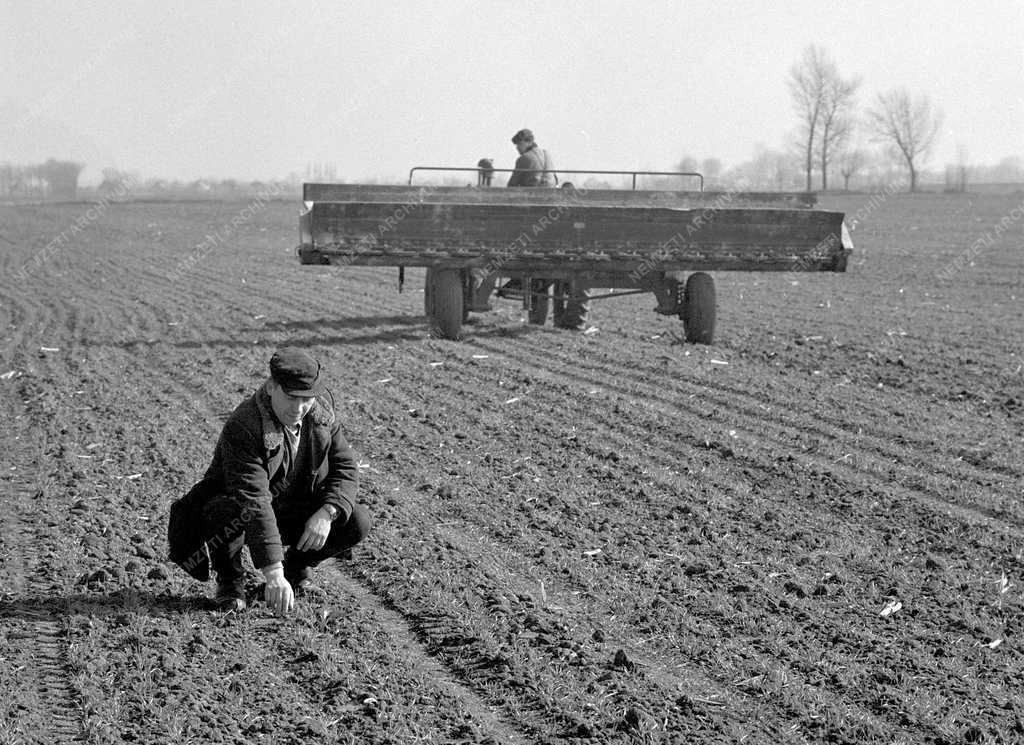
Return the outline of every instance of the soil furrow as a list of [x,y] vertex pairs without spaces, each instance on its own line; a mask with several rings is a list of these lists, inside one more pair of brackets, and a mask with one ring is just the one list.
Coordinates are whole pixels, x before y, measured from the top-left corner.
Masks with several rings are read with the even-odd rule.
[[[659,666],[666,671],[672,663],[671,660],[675,660],[674,656],[665,656]],[[577,587],[585,589],[593,586],[592,584],[582,581],[581,576],[576,572],[576,579]],[[649,660],[647,669],[657,668],[659,665],[651,660]],[[837,699],[833,701],[832,707],[841,707],[845,706]],[[762,664],[770,664],[771,658],[765,657],[760,659]],[[863,711],[858,715],[861,717],[867,716],[867,712]],[[451,392],[457,396],[458,390],[453,388]],[[672,655],[666,648],[662,654]],[[700,609],[698,608],[691,608],[690,613]],[[722,684],[727,684],[724,680]],[[716,614],[712,614],[712,618]],[[456,397],[454,400],[458,400]]]
[[[873,430],[864,431],[864,422],[858,422],[858,432],[849,426],[843,427],[839,424],[840,420],[830,417],[826,414],[817,413],[816,418],[828,427],[817,427],[798,419],[784,418],[781,423],[792,429],[800,429],[813,436],[839,441],[841,435],[857,438],[858,442],[870,443],[873,451],[884,457],[893,457],[911,468],[906,452],[887,447],[887,440],[897,439],[908,448],[917,447],[930,452],[934,452],[934,443],[926,443],[915,440],[907,430],[878,429],[877,423]],[[741,409],[736,407],[734,400],[743,400],[754,407],[760,401],[746,392],[708,379],[701,381],[701,390],[708,388],[716,389],[730,398],[734,408],[740,413],[756,413],[753,408]],[[964,462],[963,468],[980,480],[992,476],[1020,477],[1020,473],[1011,466],[986,465]],[[620,363],[618,367],[610,365],[595,367],[590,368],[595,372],[611,375],[613,379],[621,379],[623,372],[631,372],[634,368],[626,368]],[[937,464],[929,467],[957,482],[963,478],[963,474]],[[535,348],[538,356],[530,360],[548,357],[550,347]],[[952,458],[962,457],[963,449],[945,451]],[[553,337],[547,335],[540,337],[549,343]],[[775,419],[780,416],[776,410]]]
[[[889,428],[884,425],[888,412],[879,411],[876,417],[863,417],[853,420],[834,417],[826,410],[814,410],[807,408],[807,402],[819,394],[820,390],[799,391],[794,394],[790,387],[784,389],[770,381],[758,380],[761,385],[768,384],[768,390],[755,397],[749,390],[717,381],[709,374],[698,382],[678,377],[667,379],[659,386],[659,390],[677,392],[681,395],[705,388],[715,389],[733,399],[746,401],[750,412],[763,407],[763,402],[767,397],[776,400],[784,396],[791,400],[776,405],[773,417],[780,417],[779,408],[806,414],[808,419],[828,424],[829,430],[809,424],[803,419],[790,418],[785,422],[790,426],[807,428],[810,433],[838,439],[834,432],[841,432],[851,437],[866,438],[885,455],[892,455],[896,452],[886,448],[887,441],[896,440],[906,446],[926,452],[934,452],[937,443],[915,438],[914,433],[906,428]],[[620,379],[624,373],[635,373],[637,368],[629,366],[616,355],[610,355],[604,360],[595,359],[593,355],[583,356],[576,350],[562,351],[569,343],[557,345],[557,353],[562,353],[562,358],[587,367],[592,372]],[[979,475],[1002,474],[1005,468],[988,471],[982,466],[974,464],[964,464],[966,469],[976,471]],[[545,359],[552,351],[548,345],[541,349],[528,347],[540,356],[534,359]],[[865,396],[858,396],[850,403],[863,407]],[[678,385],[693,382],[691,391],[679,390]],[[653,377],[664,375],[664,371],[651,369]],[[957,451],[948,450],[947,454],[952,458],[958,457]],[[1019,470],[1011,469],[1008,475],[1017,476]],[[982,426],[977,426],[979,433],[988,431]],[[739,375],[750,375],[747,370],[735,373]],[[871,396],[878,396],[877,391],[872,391]],[[524,344],[529,345],[529,340],[524,340]]]
[[[665,433],[667,426],[673,433],[679,425],[679,414],[688,412],[698,417],[693,421],[701,421],[707,424],[705,408],[692,405],[688,399],[680,399],[679,405],[668,406],[652,404],[650,399],[643,399],[643,408],[653,412],[656,418],[648,423],[643,422],[623,421],[621,417],[606,421],[611,438],[617,439],[616,429],[626,429],[631,435],[621,446],[629,450],[634,442],[649,441],[649,432]],[[725,429],[736,426],[733,422],[727,425],[715,423],[713,426],[718,430],[715,437],[715,447],[709,449],[716,452],[722,448],[729,452],[728,459],[733,460],[744,457],[733,452],[733,447],[748,446],[761,441],[749,431],[746,436],[734,441]],[[760,453],[756,459],[744,462],[755,467],[771,479],[779,476],[779,456],[771,449],[764,446],[759,446]],[[702,447],[702,441],[699,435],[685,430],[675,433],[671,439],[678,446],[686,444],[690,450],[691,460],[700,455],[702,450],[708,452],[708,447]],[[633,391],[607,383],[598,378],[586,378],[579,381],[588,389],[594,385],[603,390],[610,388],[619,395],[628,397],[620,400],[624,406],[635,406],[638,400],[632,395]],[[829,474],[836,473],[837,465],[827,458],[817,457],[800,449],[793,449],[799,456],[798,460],[820,465]],[[648,445],[652,452],[662,452],[665,465],[671,467],[678,465],[678,453]],[[884,479],[877,479],[875,483],[881,490],[876,496],[887,495],[892,489],[892,484]],[[569,369],[553,369],[557,380],[564,384],[564,379],[576,375]],[[828,502],[819,505],[822,515],[831,517],[833,505]],[[851,482],[849,489],[855,494],[859,489],[855,482]],[[603,407],[594,411],[598,418],[604,416]],[[473,388],[480,390],[485,390],[477,386],[487,381],[474,381]],[[891,504],[900,509],[905,509],[898,500]],[[874,511],[864,519],[871,520],[876,519]],[[499,350],[480,344],[491,352],[501,352]],[[794,447],[787,442],[784,446],[783,456],[787,449]],[[459,369],[460,374],[471,368]],[[725,406],[728,402],[720,401],[721,406]],[[972,512],[967,514],[969,524]],[[548,401],[549,405],[553,404],[557,405],[555,401]],[[543,369],[543,365],[533,369]],[[661,440],[666,438],[662,433]],[[947,525],[943,530],[949,530]],[[850,514],[845,517],[849,520]]]
[[[453,395],[454,393],[457,397],[458,391],[458,390],[453,388]],[[460,399],[456,397],[452,400],[460,400]],[[550,435],[549,433],[548,439],[550,439]],[[834,657],[834,652],[833,655]],[[470,405],[472,405],[471,403]]]
[[[541,357],[531,354],[529,358],[535,367],[546,371],[561,380],[572,379],[582,386],[596,386],[614,391],[627,400],[636,400],[636,393],[643,391],[647,396],[641,399],[645,405],[658,407],[667,418],[683,413],[689,413],[699,418],[704,417],[708,409],[691,404],[689,398],[681,393],[678,398],[667,399],[660,387],[634,381],[635,389],[611,380],[623,380],[624,369],[617,370],[614,377],[592,369],[578,357],[571,358],[549,350]],[[925,473],[905,462],[901,466],[905,471],[896,482],[929,505],[940,506],[939,513],[951,510],[965,520],[998,520],[1024,530],[1024,521],[1006,512],[1017,504],[1011,497],[996,509],[981,504],[960,502],[927,485]],[[802,457],[830,470],[851,473],[871,479],[875,484],[884,488],[893,486],[890,464],[869,458],[871,454],[859,448],[856,443],[840,443],[844,446],[827,456],[804,450],[797,450]],[[758,438],[756,429],[770,433],[770,442],[789,450],[799,439],[799,431],[783,422],[760,415],[754,410],[737,406],[732,396],[716,396],[706,388],[696,387],[693,392],[703,400],[713,403],[718,411],[729,411],[745,419],[735,420],[744,422],[748,441]],[[869,463],[870,468],[859,468],[843,461],[846,452],[854,452]],[[504,353],[501,348],[479,340],[476,345],[492,354]],[[950,479],[949,488],[956,488],[957,484]]]

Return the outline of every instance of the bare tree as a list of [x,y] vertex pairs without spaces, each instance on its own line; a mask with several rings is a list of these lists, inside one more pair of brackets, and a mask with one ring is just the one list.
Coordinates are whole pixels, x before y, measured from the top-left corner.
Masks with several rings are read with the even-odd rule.
[[856,147],[851,147],[842,150],[839,154],[838,158],[839,168],[844,181],[843,189],[848,192],[850,179],[857,174],[867,163],[867,155],[864,150]]
[[916,192],[918,171],[935,143],[942,120],[942,113],[933,106],[927,95],[913,97],[904,86],[878,95],[875,105],[868,113],[868,121],[878,139],[886,143],[903,158],[909,171],[910,182],[909,191]]
[[805,158],[806,190],[811,192],[815,140],[821,119],[827,84],[827,80],[834,76],[835,66],[824,49],[814,44],[805,48],[800,61],[791,68],[788,84],[797,113],[800,118],[804,137],[802,148]]
[[819,148],[822,192],[828,190],[828,167],[836,153],[853,132],[854,126],[853,114],[854,96],[861,81],[856,78],[845,80],[839,76],[837,71],[833,65],[825,77],[821,114],[821,136]]
[[791,68],[788,83],[794,105],[801,122],[801,149],[803,154],[807,191],[812,189],[815,150],[817,149],[822,178],[822,190],[827,189],[827,172],[834,155],[851,132],[854,96],[860,84],[859,79],[842,79],[835,63],[823,48],[813,45],[805,48],[800,61]]

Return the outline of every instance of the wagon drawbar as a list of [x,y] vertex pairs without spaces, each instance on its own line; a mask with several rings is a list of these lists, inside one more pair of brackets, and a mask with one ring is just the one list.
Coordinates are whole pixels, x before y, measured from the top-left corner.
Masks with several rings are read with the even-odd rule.
[[[489,308],[491,293],[521,298],[531,323],[544,324],[550,312],[557,327],[578,328],[584,322],[591,301],[645,292],[655,295],[657,313],[680,317],[688,342],[712,343],[717,313],[714,283],[709,271],[844,272],[852,246],[842,213],[817,209],[814,193],[585,189],[572,186],[504,188],[411,185],[412,175],[421,170],[480,170],[416,167],[411,173],[408,186],[304,183],[298,255],[302,264],[398,266],[401,287],[406,266],[426,267],[425,312],[436,335],[459,339],[468,313]],[[653,172],[585,171],[638,176]],[[655,172],[660,176],[700,176],[675,172]],[[499,277],[513,280],[498,290]],[[558,171],[563,175],[582,171]]]

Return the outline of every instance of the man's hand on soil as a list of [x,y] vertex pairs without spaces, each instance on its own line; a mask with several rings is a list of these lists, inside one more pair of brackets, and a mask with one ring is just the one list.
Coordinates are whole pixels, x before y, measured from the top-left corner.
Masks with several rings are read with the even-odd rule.
[[331,529],[332,522],[330,513],[325,508],[321,508],[307,520],[304,531],[296,545],[296,549],[300,551],[319,550],[324,546]]
[[282,564],[278,564],[262,569],[266,582],[264,593],[264,600],[278,615],[290,612],[294,609],[295,601],[293,589],[284,576]]

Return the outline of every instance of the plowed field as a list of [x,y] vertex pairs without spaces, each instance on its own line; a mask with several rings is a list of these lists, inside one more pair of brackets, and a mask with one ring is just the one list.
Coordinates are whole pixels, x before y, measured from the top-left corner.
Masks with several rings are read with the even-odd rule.
[[[655,315],[650,295],[596,302],[584,334],[527,325],[513,300],[471,318],[462,342],[431,339],[423,316],[422,271],[409,270],[403,295],[394,269],[300,266],[295,257],[297,204],[151,203],[0,207],[0,430],[3,434],[0,743],[191,743],[902,743],[1024,743],[1024,225],[1021,196],[828,197],[823,206],[863,215],[852,234],[857,248],[846,275],[718,274],[719,329],[714,347],[684,345],[679,320]],[[318,573],[329,598],[303,601],[293,616],[277,618],[259,602],[243,614],[218,614],[203,600],[211,592],[165,562],[167,506],[203,472],[225,415],[262,381],[271,351],[285,343],[306,347],[326,364],[340,415],[361,459],[362,497],[375,519],[373,534],[350,558]]]

